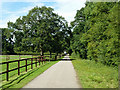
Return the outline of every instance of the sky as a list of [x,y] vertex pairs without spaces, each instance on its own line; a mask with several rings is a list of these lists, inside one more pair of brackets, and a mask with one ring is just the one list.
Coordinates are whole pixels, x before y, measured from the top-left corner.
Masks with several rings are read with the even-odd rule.
[[68,21],[69,25],[71,21],[73,21],[76,14],[77,10],[79,10],[83,7],[85,7],[85,4],[86,0],[4,0],[0,1],[0,28],[7,28],[7,22],[12,21],[10,22],[15,22],[17,18],[19,18],[21,16],[26,16],[28,14],[29,10],[30,10],[36,6],[42,7],[43,6],[52,7],[54,10],[54,12],[61,16],[62,16]]

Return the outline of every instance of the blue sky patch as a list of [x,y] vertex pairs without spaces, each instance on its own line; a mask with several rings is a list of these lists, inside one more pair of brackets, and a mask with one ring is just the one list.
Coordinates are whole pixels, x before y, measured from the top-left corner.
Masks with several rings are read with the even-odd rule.
[[22,2],[20,2],[16,0],[15,1],[17,2],[12,2],[12,0],[8,0],[5,2],[0,2],[1,7],[0,12],[0,28],[7,28],[7,22],[12,21],[10,22],[15,22],[17,18],[19,18],[21,16],[26,16],[28,14],[29,10],[30,10],[36,6],[41,7],[41,6],[45,6],[53,8],[55,13],[59,14],[59,15],[64,17],[68,22],[69,23],[74,20],[74,16],[75,16],[77,10],[80,10],[80,8],[84,7],[85,0],[46,0],[48,1],[44,0],[46,1],[41,0],[37,0],[35,3],[34,0],[31,0],[30,1],[29,3],[28,0],[27,1],[26,3],[25,0],[19,0]]

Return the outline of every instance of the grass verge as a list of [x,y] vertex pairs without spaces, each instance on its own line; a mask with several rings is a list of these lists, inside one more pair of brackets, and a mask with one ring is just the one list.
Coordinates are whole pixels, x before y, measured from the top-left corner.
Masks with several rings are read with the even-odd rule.
[[[2,62],[0,59],[0,63],[3,62],[10,61],[19,60],[19,55],[0,55],[0,58],[2,58]],[[18,62],[12,62],[14,63],[9,63],[9,70],[11,70],[18,67]],[[18,75],[18,70],[13,70],[15,71],[9,72],[9,78],[14,77],[17,73]],[[6,71],[7,67],[7,64],[4,64],[0,65],[0,66],[2,70],[0,70],[0,73]],[[33,58],[38,56],[32,55],[34,56],[30,55],[20,55],[21,58],[30,58],[34,57]],[[2,82],[6,81],[6,74],[1,74],[3,75],[0,75],[1,78],[2,76],[2,80],[0,77],[0,80],[4,81]],[[26,65],[26,61],[24,60],[25,61],[20,61],[20,67]],[[20,73],[25,72],[25,67],[21,68],[20,69]],[[31,59],[29,59],[28,61],[27,59],[27,64],[31,64]],[[27,67],[28,70],[32,68],[31,67],[30,65],[28,66]],[[35,65],[35,63],[34,65],[33,63],[33,68],[37,67]],[[6,60],[6,57],[9,57],[9,60]],[[34,59],[33,62],[34,63],[36,62]],[[39,65],[39,64],[38,62],[37,65],[38,67]],[[45,58],[48,59],[49,59],[49,57]],[[41,65],[43,63],[41,62],[40,62]]]
[[[83,88],[118,88],[118,68],[116,67],[112,67],[106,66],[101,63],[97,63],[93,61],[88,60],[84,60],[76,58],[72,62],[75,69],[80,82]],[[71,59],[73,59],[72,56]]]
[[20,75],[15,78],[10,80],[10,81],[7,82],[7,81],[4,83],[2,83],[2,89],[13,88],[21,88],[29,82],[42,73],[54,64],[58,62],[59,61],[53,61],[49,62],[44,65],[42,65],[39,67],[29,71],[26,73],[24,73]]

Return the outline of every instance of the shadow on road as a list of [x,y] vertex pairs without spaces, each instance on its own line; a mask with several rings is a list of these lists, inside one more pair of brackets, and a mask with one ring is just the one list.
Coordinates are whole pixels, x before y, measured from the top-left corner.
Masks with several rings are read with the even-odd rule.
[[65,61],[71,61],[76,59],[60,59],[58,60]]

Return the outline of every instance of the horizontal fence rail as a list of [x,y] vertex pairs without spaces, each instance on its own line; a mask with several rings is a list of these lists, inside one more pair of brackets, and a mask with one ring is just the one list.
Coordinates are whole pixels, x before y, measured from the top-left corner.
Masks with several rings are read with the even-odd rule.
[[[29,70],[30,69],[34,69],[33,68],[34,63],[36,68],[37,66],[38,68],[37,63],[40,67],[41,63],[42,65],[47,63],[45,62],[47,61],[51,61],[51,60],[50,54],[46,54],[44,55],[48,55],[50,56],[38,56],[33,58],[33,55],[32,58],[28,58],[20,59],[19,57],[19,60],[8,61],[0,63],[0,65],[6,65],[6,71],[0,72],[0,75],[5,74],[6,74],[6,79],[5,80],[9,81],[9,72],[17,70],[17,74],[20,75],[20,69],[24,67],[25,67],[25,71],[27,72],[28,70],[28,66],[30,66]],[[17,66],[11,69],[10,68],[11,64],[10,66],[10,63],[14,63],[17,62]],[[57,56],[59,57],[57,58],[62,58],[60,57],[65,56],[65,54],[61,54]],[[24,64],[25,65],[21,66],[22,62],[20,65],[20,61],[21,63],[23,60]],[[46,57],[49,57],[49,59],[46,59]],[[51,54],[51,55],[55,55],[56,54]],[[28,62],[29,60],[29,64]]]
[[[40,63],[41,61],[43,65],[43,62],[45,65],[46,61],[46,57],[50,57],[48,56],[39,56],[34,58],[29,58],[17,60],[4,62],[0,63],[0,65],[5,64],[6,64],[6,71],[0,73],[0,75],[5,74],[6,74],[6,79],[8,82],[9,78],[9,72],[16,70],[18,70],[18,75],[20,75],[20,68],[26,67],[25,68],[26,73],[28,70],[27,66],[31,65],[31,69],[33,69],[33,65],[34,63],[36,68],[37,66],[37,64],[38,62],[40,67]],[[17,68],[11,69],[12,70],[9,69],[10,63],[15,63],[13,62],[18,62],[17,65],[18,63]],[[21,61],[25,61],[25,65],[24,66],[20,66],[20,63]],[[28,65],[28,60],[32,62],[29,64]],[[36,62],[33,62],[34,61]]]

